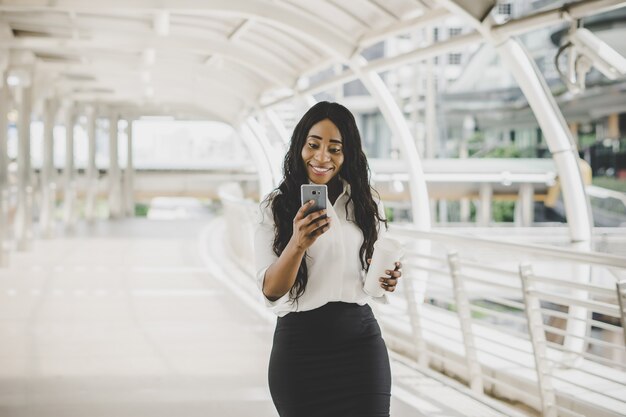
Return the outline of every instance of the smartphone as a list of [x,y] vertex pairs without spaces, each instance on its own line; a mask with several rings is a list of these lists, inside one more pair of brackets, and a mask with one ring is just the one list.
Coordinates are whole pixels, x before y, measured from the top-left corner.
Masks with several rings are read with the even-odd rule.
[[327,193],[327,185],[307,184],[303,184],[301,187],[301,201],[302,205],[303,205],[310,200],[314,200],[313,205],[305,212],[305,216],[313,212],[321,210],[326,209]]

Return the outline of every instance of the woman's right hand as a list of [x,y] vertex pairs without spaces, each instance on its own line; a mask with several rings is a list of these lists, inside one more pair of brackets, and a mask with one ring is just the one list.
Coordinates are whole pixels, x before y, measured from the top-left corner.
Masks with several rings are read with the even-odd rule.
[[296,214],[293,221],[293,231],[291,241],[299,250],[306,251],[316,240],[320,236],[330,228],[331,218],[329,217],[323,218],[326,213],[326,209],[317,211],[305,216],[306,211],[315,201],[310,200],[301,207]]

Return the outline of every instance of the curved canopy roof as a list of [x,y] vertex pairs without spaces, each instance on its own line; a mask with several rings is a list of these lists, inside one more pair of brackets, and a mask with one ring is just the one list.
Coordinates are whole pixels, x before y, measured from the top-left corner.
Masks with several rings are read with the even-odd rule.
[[0,4],[0,48],[12,51],[10,67],[24,60],[24,55],[35,58],[35,86],[38,96],[52,95],[79,102],[109,104],[124,111],[173,114],[182,117],[206,117],[234,124],[265,100],[270,100],[278,94],[289,94],[302,76],[324,69],[334,62],[345,62],[363,49],[377,42],[386,35],[410,26],[427,15],[442,17],[446,12],[431,9],[425,0],[320,0],[111,0],[99,2],[79,0],[2,0]]

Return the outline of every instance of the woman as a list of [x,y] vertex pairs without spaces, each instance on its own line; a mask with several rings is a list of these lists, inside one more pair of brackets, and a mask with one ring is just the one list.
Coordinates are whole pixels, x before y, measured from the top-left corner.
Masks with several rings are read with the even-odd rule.
[[[345,107],[336,103],[320,102],[307,111],[294,129],[289,149],[284,160],[284,177],[279,187],[267,196],[261,204],[262,217],[255,233],[256,266],[258,283],[267,304],[278,316],[269,366],[269,386],[274,403],[281,417],[389,416],[391,378],[388,354],[377,322],[367,302],[370,297],[363,292],[363,279],[376,241],[387,228],[381,203],[374,200],[368,178],[369,170],[354,117]],[[311,202],[300,205],[300,186],[307,183],[326,184],[328,189],[327,209],[304,215]],[[385,271],[389,274],[380,278],[380,285],[387,291],[394,291],[401,273],[398,261],[394,270]],[[378,301],[387,302],[385,295]]]

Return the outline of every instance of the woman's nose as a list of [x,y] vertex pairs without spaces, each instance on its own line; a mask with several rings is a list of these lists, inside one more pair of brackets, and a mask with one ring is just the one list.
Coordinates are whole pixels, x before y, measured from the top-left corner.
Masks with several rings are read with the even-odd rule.
[[318,149],[318,151],[315,156],[315,160],[316,159],[321,162],[324,162],[330,160],[330,154],[326,149],[320,148],[322,149]]

